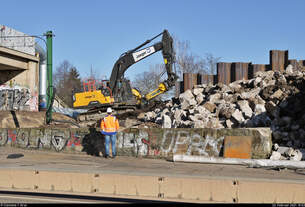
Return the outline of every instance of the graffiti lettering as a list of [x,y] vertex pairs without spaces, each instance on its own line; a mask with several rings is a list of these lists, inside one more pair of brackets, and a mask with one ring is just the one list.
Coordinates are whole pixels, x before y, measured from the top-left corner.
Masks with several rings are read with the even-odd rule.
[[[161,144],[161,148],[162,152],[166,153],[166,154],[170,152],[172,148],[172,144],[173,145],[175,140],[173,138],[173,132],[171,131],[166,131],[163,135],[162,143]],[[167,147],[163,147],[165,146],[165,142],[166,144],[168,139],[169,141],[169,143]],[[172,136],[169,136],[170,135]]]
[[0,110],[23,110],[27,108],[26,104],[31,97],[28,89],[20,89],[22,90],[14,89],[7,89],[3,90],[0,90],[0,95],[1,99],[0,106]]
[[67,143],[67,138],[69,138],[69,134],[68,136],[63,129],[63,131],[59,130],[54,130],[53,129],[52,134],[51,142],[56,151],[62,151],[65,147]]
[[[37,93],[36,95],[32,97],[30,90],[27,88],[22,88],[17,86],[12,88],[11,88],[7,86],[4,85],[0,86],[0,110],[32,110],[37,108],[36,105],[38,105],[37,100]],[[31,100],[35,100],[36,101],[31,101]]]
[[38,142],[38,147],[43,148],[45,148],[50,149],[51,147],[51,132],[48,133],[46,130],[45,133],[40,132],[40,134]]
[[17,131],[17,135],[16,140],[17,140],[17,144],[22,147],[28,147],[29,143],[29,131],[27,130],[23,130],[21,129]]
[[68,142],[67,145],[68,146],[74,147],[75,146],[80,146],[81,144],[81,136],[75,133],[71,133],[71,137]]
[[17,138],[16,134],[16,131],[14,130],[8,130],[8,142],[13,143],[17,142],[16,141],[16,136]]
[[[174,129],[146,129],[144,130],[140,129],[133,132],[121,132],[117,134],[118,140],[117,139],[118,154],[125,154],[139,156],[167,156],[171,154],[201,155],[204,156],[219,156],[221,147],[223,146],[224,136],[219,136],[210,134],[202,135],[203,132],[197,132],[192,130]],[[0,129],[0,146],[8,144],[19,147],[35,147],[43,149],[53,149],[59,152],[65,150],[71,150],[82,151],[84,146],[82,144],[84,137],[91,133],[90,130],[81,130],[59,129]],[[94,145],[95,142],[88,142]]]
[[189,132],[182,131],[178,131],[177,136],[177,137],[174,149],[173,148],[173,153],[176,153],[179,146],[180,145],[188,145],[188,142],[190,142]]
[[8,139],[7,132],[6,130],[0,129],[0,146],[2,146],[6,144]]

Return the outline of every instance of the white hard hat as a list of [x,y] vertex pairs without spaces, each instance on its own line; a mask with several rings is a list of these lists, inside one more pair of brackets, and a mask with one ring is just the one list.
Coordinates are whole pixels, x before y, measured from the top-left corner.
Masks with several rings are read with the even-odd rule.
[[109,106],[107,109],[107,113],[112,113],[112,110]]

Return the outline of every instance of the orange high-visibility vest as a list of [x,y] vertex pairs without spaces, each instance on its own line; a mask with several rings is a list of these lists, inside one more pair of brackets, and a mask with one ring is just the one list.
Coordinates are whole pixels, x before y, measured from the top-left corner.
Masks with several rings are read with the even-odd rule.
[[101,127],[102,131],[108,133],[112,133],[110,134],[117,132],[119,128],[119,123],[115,116],[109,115],[105,116],[101,123]]

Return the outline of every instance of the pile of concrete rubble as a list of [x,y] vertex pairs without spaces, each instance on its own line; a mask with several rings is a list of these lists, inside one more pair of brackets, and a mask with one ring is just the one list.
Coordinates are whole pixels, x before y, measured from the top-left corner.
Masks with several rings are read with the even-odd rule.
[[253,127],[270,127],[273,134],[273,143],[278,143],[279,145],[296,148],[305,148],[305,71],[294,70],[290,64],[284,72],[277,72],[271,71],[261,72],[257,72],[253,79],[236,81],[228,85],[221,84],[213,85],[196,85],[192,90],[188,90],[181,94],[179,98],[173,99],[166,104],[166,107],[156,109],[145,114],[145,121],[152,122],[162,125],[163,128],[230,128]]

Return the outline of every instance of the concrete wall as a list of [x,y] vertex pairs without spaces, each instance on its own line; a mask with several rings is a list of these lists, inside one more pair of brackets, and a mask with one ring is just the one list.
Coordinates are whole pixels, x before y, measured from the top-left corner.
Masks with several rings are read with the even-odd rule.
[[[154,128],[152,129],[127,129],[123,132],[118,132],[117,143],[118,155],[135,156],[142,156],[162,158],[177,154],[212,156],[217,157],[222,156],[224,140],[226,136],[252,136],[252,158],[266,158],[271,152],[271,132],[269,128],[237,129],[160,129]],[[9,146],[33,149],[52,150],[60,152],[85,152],[92,155],[98,155],[99,151],[104,153],[104,138],[96,128],[67,129],[41,129],[37,128],[29,129],[0,129],[0,146]]]
[[17,36],[29,36],[24,33],[18,31],[8,27],[0,24],[0,37],[9,36],[11,37],[7,38],[0,38],[0,46],[6,47],[9,48],[22,52],[32,55],[35,55],[35,38],[33,37],[14,37]]
[[38,111],[38,99],[37,92],[32,93],[30,89],[26,87],[16,86],[11,87],[7,85],[0,85],[0,110],[8,110],[29,111]]
[[[35,55],[35,38],[31,37],[23,37],[21,38],[0,38],[0,46],[6,47],[10,49],[16,50],[16,52],[10,50],[10,53],[2,51],[3,54],[13,59],[20,59],[21,57],[27,59],[27,69],[12,69],[8,67],[6,69],[5,63],[2,64],[0,70],[0,110],[17,110],[34,111],[38,111],[39,75],[39,59]],[[0,24],[0,36],[25,36],[26,34],[7,27]],[[21,55],[25,53],[28,55]]]

